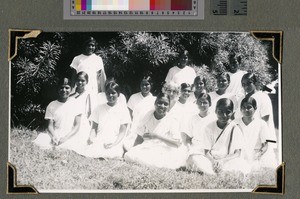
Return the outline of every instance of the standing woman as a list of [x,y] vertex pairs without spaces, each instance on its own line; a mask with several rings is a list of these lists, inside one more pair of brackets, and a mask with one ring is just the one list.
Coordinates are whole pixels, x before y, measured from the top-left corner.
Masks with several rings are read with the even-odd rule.
[[83,50],[82,54],[79,55],[74,58],[70,66],[77,71],[75,72],[77,73],[83,71],[88,74],[89,78],[89,82],[86,89],[94,95],[101,91],[104,91],[104,86],[106,78],[106,75],[104,69],[102,58],[94,54],[97,44],[96,40],[92,37],[90,35],[83,43]]
[[195,77],[196,77],[196,73],[194,69],[192,67],[188,66],[189,62],[189,54],[187,50],[184,51],[184,52],[180,54],[178,62],[178,65],[171,68],[170,68],[166,77],[165,82],[169,83],[170,81],[174,82],[179,85],[180,85],[183,83],[187,83],[192,84]]
[[132,148],[126,153],[124,157],[125,161],[132,162],[136,162],[143,165],[152,166],[160,168],[166,168],[175,169],[183,166],[185,161],[185,157],[179,147],[181,144],[181,140],[180,135],[178,129],[178,122],[167,114],[167,110],[169,109],[170,101],[170,97],[167,95],[162,93],[157,96],[155,103],[155,110],[148,113],[146,115],[140,123],[138,127],[136,132],[138,136],[137,137],[133,148]]

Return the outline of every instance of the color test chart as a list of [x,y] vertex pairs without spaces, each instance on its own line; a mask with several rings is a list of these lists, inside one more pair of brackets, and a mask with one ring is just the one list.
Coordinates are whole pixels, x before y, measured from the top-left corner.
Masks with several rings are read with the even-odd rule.
[[178,17],[181,19],[189,19],[193,18],[200,19],[204,19],[204,0],[64,0],[64,18],[67,19],[135,19],[175,19]]

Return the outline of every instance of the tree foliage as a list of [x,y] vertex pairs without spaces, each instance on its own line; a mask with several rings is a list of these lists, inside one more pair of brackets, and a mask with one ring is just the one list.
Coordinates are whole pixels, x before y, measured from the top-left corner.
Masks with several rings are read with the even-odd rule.
[[27,126],[38,126],[38,120],[42,120],[46,105],[51,101],[55,99],[56,93],[54,87],[59,76],[70,73],[70,64],[75,55],[80,54],[81,48],[80,41],[82,36],[90,34],[99,42],[96,54],[102,57],[107,75],[109,77],[114,77],[120,85],[122,91],[128,98],[131,94],[139,91],[139,85],[140,79],[145,72],[149,71],[152,73],[154,84],[152,92],[156,94],[161,91],[161,87],[168,71],[171,67],[177,64],[177,59],[180,53],[184,50],[188,50],[191,58],[190,65],[195,68],[198,75],[205,76],[208,81],[207,88],[210,92],[215,89],[215,77],[218,73],[226,71],[229,64],[229,55],[233,54],[241,61],[239,66],[241,70],[251,71],[257,74],[260,85],[267,85],[277,74],[277,69],[276,65],[270,65],[270,51],[269,44],[263,43],[246,33],[208,32],[199,33],[193,32],[189,33],[179,32],[104,32],[102,33],[42,33],[38,38],[30,39],[20,40],[18,47],[18,56],[11,62],[11,71],[12,119],[14,125],[21,124]]

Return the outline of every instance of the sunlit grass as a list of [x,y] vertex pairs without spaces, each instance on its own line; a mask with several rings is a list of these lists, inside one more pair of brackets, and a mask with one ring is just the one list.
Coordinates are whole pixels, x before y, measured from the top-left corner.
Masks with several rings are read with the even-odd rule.
[[216,176],[206,175],[200,175],[199,173],[183,171],[177,171],[166,169],[160,169],[147,167],[132,163],[128,163],[121,160],[107,160],[94,159],[81,156],[72,151],[59,149],[42,150],[37,147],[32,142],[39,132],[29,130],[22,128],[17,129],[12,129],[10,136],[10,162],[17,167],[17,176],[18,184],[30,184],[35,186],[39,190],[63,189],[90,190],[171,190],[178,189],[182,190],[195,189],[253,189],[259,184],[265,184],[270,185],[275,184],[275,174],[273,170],[269,169],[264,169],[260,171],[246,175],[239,173],[222,173]]

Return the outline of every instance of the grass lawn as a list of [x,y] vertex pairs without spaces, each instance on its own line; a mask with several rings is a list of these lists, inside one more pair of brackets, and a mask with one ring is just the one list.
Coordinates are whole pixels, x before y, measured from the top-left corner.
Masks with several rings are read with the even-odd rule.
[[128,163],[121,160],[107,160],[94,159],[81,156],[72,151],[59,149],[41,150],[30,141],[34,140],[38,133],[37,131],[32,131],[21,128],[11,130],[10,139],[10,161],[17,169],[17,176],[18,184],[32,185],[39,190],[65,190],[67,189],[86,190],[163,190],[214,189],[254,189],[258,184],[275,185],[275,172],[270,169],[264,169],[258,172],[252,173],[244,176],[242,173],[233,173],[225,172],[215,176],[207,175],[200,175],[199,173],[164,169],[151,168],[132,163]]

